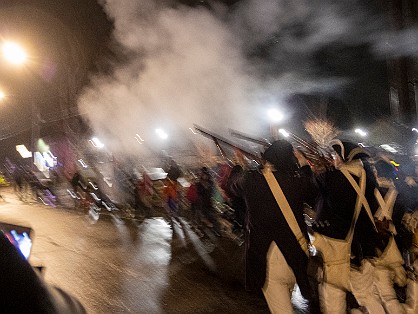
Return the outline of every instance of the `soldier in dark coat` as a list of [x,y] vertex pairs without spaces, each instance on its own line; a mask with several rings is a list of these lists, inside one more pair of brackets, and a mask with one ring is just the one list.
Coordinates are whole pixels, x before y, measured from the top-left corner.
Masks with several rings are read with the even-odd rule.
[[[327,171],[316,177],[322,194],[316,205],[317,216],[313,225],[313,230],[331,238],[344,240],[350,228],[358,195],[342,172],[338,170],[339,166],[357,159],[361,160],[366,173],[366,186],[365,195],[371,210],[371,216],[376,212],[378,205],[373,192],[377,186],[376,179],[368,161],[369,156],[365,150],[353,143],[338,141],[338,145],[333,146],[336,152],[336,169]],[[372,264],[366,262],[368,258],[376,257],[376,245],[378,241],[378,234],[373,223],[373,217],[369,217],[363,206],[357,221],[351,247],[351,270],[350,275],[352,290],[359,304],[366,307],[372,313],[382,313],[383,308],[379,300],[373,297],[373,290],[364,288],[373,286]],[[346,313],[346,291],[325,282],[320,284],[321,307],[324,314],[331,313]],[[359,178],[354,177],[358,184]],[[361,279],[360,283],[354,278]]]
[[[293,313],[291,301],[292,291],[296,283],[299,287],[302,294],[306,299],[311,299],[312,295],[307,274],[308,258],[286,221],[281,209],[276,201],[264,176],[258,169],[242,174],[230,188],[237,195],[242,196],[245,200],[247,208],[246,225],[246,272],[245,285],[248,290],[263,292],[272,313]],[[300,169],[291,144],[284,140],[277,140],[263,154],[263,159],[274,167],[273,173],[281,188],[306,239],[308,239],[307,227],[303,217],[304,202],[313,206],[318,192],[308,165]]]
[[[327,171],[316,177],[321,191],[321,196],[318,203],[316,204],[317,214],[313,228],[315,231],[335,239],[345,239],[349,229],[354,212],[357,194],[342,172],[336,170]],[[375,256],[376,232],[372,222],[365,211],[362,210],[357,221],[352,247],[354,264],[360,266],[363,258]],[[366,172],[366,191],[365,195],[373,214],[377,210],[378,205],[374,195],[374,189],[378,187],[373,170],[368,161],[369,156],[365,150],[357,150],[358,145],[347,142],[342,142],[345,148],[343,153],[337,145],[333,146],[344,162],[350,153],[356,148],[358,154],[353,155],[350,161],[358,159],[362,160],[363,166]]]

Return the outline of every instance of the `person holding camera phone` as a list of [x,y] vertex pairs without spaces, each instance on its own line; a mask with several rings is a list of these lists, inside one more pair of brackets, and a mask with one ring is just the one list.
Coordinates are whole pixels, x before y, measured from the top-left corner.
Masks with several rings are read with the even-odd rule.
[[31,313],[35,314],[39,313],[46,314],[82,314],[87,313],[83,305],[77,299],[58,287],[48,284],[40,275],[29,263],[23,254],[6,236],[4,232],[0,232],[0,268],[2,273],[0,277],[0,308],[3,313]]

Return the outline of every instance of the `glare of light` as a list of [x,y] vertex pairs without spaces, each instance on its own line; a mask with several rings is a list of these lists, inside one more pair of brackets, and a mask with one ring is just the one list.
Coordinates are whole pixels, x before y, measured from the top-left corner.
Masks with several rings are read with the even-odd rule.
[[188,129],[194,134],[199,134],[196,132],[191,128]]
[[6,94],[2,91],[0,89],[0,100],[4,99],[6,96]]
[[16,145],[16,149],[22,157],[23,158],[27,158],[32,157],[32,152],[31,152],[27,149],[25,145]]
[[363,137],[367,136],[367,134],[364,130],[357,128],[356,130],[355,128],[355,133],[356,133]]
[[98,190],[98,186],[92,182],[90,180],[88,183],[94,190]]
[[283,135],[285,137],[289,137],[290,134],[284,129],[279,129],[279,133]]
[[414,132],[417,132],[418,134],[418,129],[416,128],[412,128],[413,133]]
[[3,54],[6,60],[11,63],[16,65],[20,65],[25,63],[27,59],[27,56],[25,50],[19,45],[13,42],[8,42],[4,43],[2,48]]
[[94,147],[99,148],[103,148],[104,146],[104,145],[97,137],[93,137],[90,141]]
[[135,134],[135,137],[134,137],[137,142],[142,145],[144,141],[139,134]]
[[87,168],[88,167],[86,163],[81,159],[78,160],[78,161],[82,166],[83,168]]
[[281,112],[274,108],[273,108],[268,111],[268,115],[271,121],[274,122],[278,122],[282,120],[283,118],[283,114]]
[[398,151],[394,148],[391,146],[387,144],[382,144],[384,145],[380,145],[380,147],[392,153],[397,153]]
[[103,181],[110,187],[114,186],[113,185],[111,181],[111,178],[109,177],[103,177]]
[[57,159],[57,157],[53,155],[54,154],[50,151],[46,152],[54,159]]
[[135,137],[136,138],[143,142],[144,141],[139,134],[136,134]]
[[52,157],[51,155],[46,152],[45,152],[42,154],[45,162],[48,167],[54,167],[54,163],[55,161]]
[[163,131],[162,129],[156,129],[155,131],[159,136],[161,139],[166,139],[168,138],[168,134]]

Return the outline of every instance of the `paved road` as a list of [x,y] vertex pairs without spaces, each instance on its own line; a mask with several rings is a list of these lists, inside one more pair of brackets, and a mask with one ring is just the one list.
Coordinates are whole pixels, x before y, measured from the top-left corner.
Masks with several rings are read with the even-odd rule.
[[149,219],[130,219],[118,220],[107,214],[102,214],[99,220],[93,225],[85,212],[75,209],[55,208],[38,204],[22,203],[9,189],[0,190],[5,200],[0,203],[0,220],[17,220],[29,222],[35,231],[31,263],[45,265],[45,279],[52,284],[56,284],[79,298],[90,313],[269,313],[263,298],[245,292],[241,284],[242,274],[242,247],[227,239],[214,237],[209,233],[201,239],[194,233],[185,219],[180,219],[170,227],[165,218],[157,216]]

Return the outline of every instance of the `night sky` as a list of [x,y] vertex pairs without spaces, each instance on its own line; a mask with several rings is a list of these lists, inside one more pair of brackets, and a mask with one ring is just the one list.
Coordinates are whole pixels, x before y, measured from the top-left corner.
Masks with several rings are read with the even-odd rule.
[[[0,6],[0,14],[1,18],[0,33],[2,40],[12,40],[22,43],[30,56],[29,63],[24,70],[20,69],[13,69],[9,66],[2,64],[1,84],[7,84],[9,79],[15,86],[21,78],[21,73],[26,71],[39,76],[44,83],[50,84],[68,70],[83,72],[85,76],[88,71],[94,71],[97,67],[100,57],[105,54],[109,43],[112,25],[108,20],[102,8],[96,0],[66,0],[62,1],[46,0],[2,0]],[[77,78],[83,84],[87,83],[82,79]]]
[[[375,1],[341,1],[347,4],[356,3],[362,6],[337,6],[331,0],[305,2],[305,6],[272,0],[264,2],[237,0],[211,2],[187,0],[177,1],[161,0],[115,1],[77,0],[2,0],[0,4],[0,35],[2,40],[11,39],[24,43],[32,58],[30,63],[21,70],[0,63],[0,86],[11,95],[2,109],[0,135],[5,138],[28,128],[27,123],[31,118],[30,103],[35,102],[41,113],[42,128],[51,132],[59,130],[48,129],[51,121],[59,120],[65,109],[71,117],[77,109],[94,113],[82,117],[99,133],[116,139],[122,132],[111,124],[124,125],[129,135],[145,132],[133,126],[152,122],[151,115],[176,120],[179,125],[197,123],[218,130],[227,124],[220,117],[228,117],[234,128],[258,133],[256,127],[245,129],[253,121],[262,121],[261,114],[254,115],[249,112],[269,101],[280,103],[290,112],[288,119],[290,125],[318,114],[320,105],[326,103],[328,117],[342,128],[349,128],[357,124],[365,124],[389,113],[386,59],[373,53],[373,35],[388,25]],[[188,122],[180,112],[192,113]],[[269,10],[280,3],[280,9],[270,14]],[[128,117],[138,117],[136,121],[129,121]],[[220,86],[230,93],[220,92]],[[207,121],[209,115],[213,116],[213,121]],[[118,116],[125,109],[127,114]]]
[[101,70],[103,57],[109,56],[109,44],[112,25],[103,11],[101,6],[94,0],[66,0],[62,1],[48,0],[2,0],[0,4],[0,40],[12,40],[22,44],[29,54],[29,63],[21,67],[15,67],[7,64],[3,61],[0,65],[0,86],[8,96],[7,101],[3,107],[0,120],[2,124],[1,137],[6,137],[28,128],[27,124],[31,117],[31,104],[36,103],[40,109],[44,123],[55,120],[61,118],[61,108],[68,107],[73,113],[76,106],[76,95],[88,82],[89,73],[93,73]]

